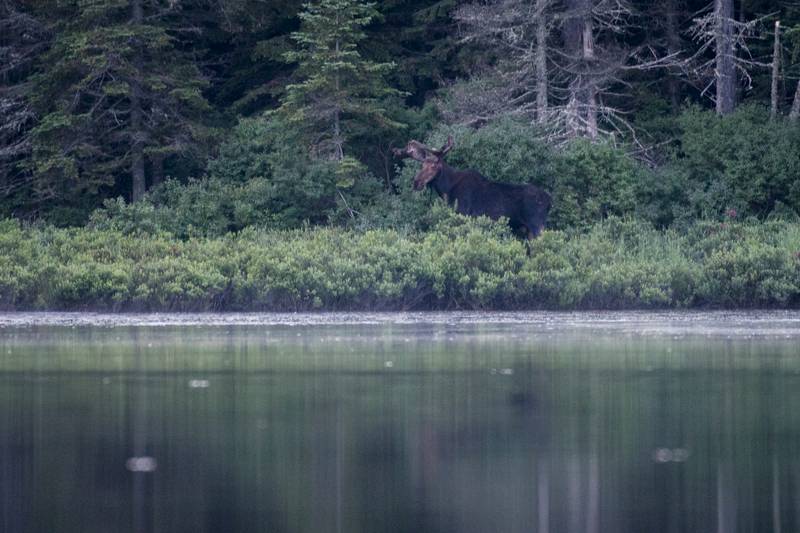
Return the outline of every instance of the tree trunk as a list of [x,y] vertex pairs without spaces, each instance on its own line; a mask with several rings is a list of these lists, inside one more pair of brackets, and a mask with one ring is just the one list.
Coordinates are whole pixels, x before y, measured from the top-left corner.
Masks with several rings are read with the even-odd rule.
[[[143,146],[140,141],[135,139],[132,147],[131,164],[132,186],[132,192],[131,201],[134,202],[140,201],[144,196],[146,189],[145,167],[144,163]],[[141,122],[141,111],[137,112],[134,108],[132,111],[132,126]]]
[[[584,0],[565,0],[568,15],[561,29],[561,37],[564,42],[564,50],[572,63],[578,65],[581,55],[581,37],[583,30],[583,26],[580,15],[580,11]],[[581,78],[577,74],[569,83],[569,100],[566,107],[565,116],[567,127],[571,135],[575,137],[579,136],[581,131]]]
[[596,139],[598,134],[596,96],[597,91],[593,77],[590,72],[595,58],[594,48],[593,23],[591,12],[591,5],[593,0],[584,0],[584,14],[582,38],[583,44],[583,59],[587,72],[587,78],[585,81],[585,113],[586,131],[589,138]]
[[587,91],[587,82],[589,75],[585,58],[588,51],[593,51],[593,40],[585,41],[585,35],[587,27],[586,19],[591,15],[587,11],[587,5],[590,9],[592,0],[566,0],[567,17],[563,24],[562,33],[565,51],[573,65],[576,73],[574,78],[569,85],[569,101],[566,108],[566,119],[572,135],[576,136],[585,134],[587,130],[587,113],[590,91]]
[[733,39],[733,0],[715,0],[715,31],[716,53],[716,110],[719,115],[731,114],[735,107],[736,80]]
[[[665,17],[667,45],[667,53],[671,56],[680,52],[681,44],[677,26],[677,9],[676,0],[667,0]],[[670,73],[668,79],[668,90],[672,111],[676,115],[680,110],[680,86],[679,81],[673,73]]]
[[796,121],[800,115],[800,81],[798,81],[795,93],[791,110],[788,118],[792,121]]
[[536,89],[536,119],[539,123],[543,123],[547,120],[548,102],[548,78],[546,49],[547,45],[547,21],[545,15],[548,0],[536,0],[535,10],[537,18],[536,25],[536,40],[535,63]]
[[566,0],[567,17],[564,21],[562,28],[562,36],[566,53],[576,59],[581,47],[581,39],[583,28],[583,19],[582,15],[584,0]]
[[[132,81],[131,94],[131,108],[130,112],[131,120],[131,164],[132,190],[131,201],[136,202],[142,199],[145,193],[146,186],[143,133],[142,129],[143,117],[141,101],[141,91],[140,80],[135,78],[141,74],[142,66],[141,50],[137,50],[135,61],[136,70]],[[132,24],[140,26],[143,20],[142,0],[132,0]]]
[[776,118],[778,111],[778,91],[781,56],[780,37],[780,21],[776,21],[775,24],[774,46],[773,51],[771,89],[771,110],[770,115],[772,119]]
[[163,166],[164,156],[159,153],[152,155],[151,162],[151,187],[154,187],[162,183],[164,178]]
[[[333,141],[336,148],[336,160],[340,161],[344,158],[343,151],[343,141],[341,135],[340,112],[338,108],[334,112],[334,139]],[[338,73],[335,77],[335,90],[338,98],[340,91],[340,81]],[[338,39],[335,44],[335,57],[338,59],[340,51],[340,43]]]

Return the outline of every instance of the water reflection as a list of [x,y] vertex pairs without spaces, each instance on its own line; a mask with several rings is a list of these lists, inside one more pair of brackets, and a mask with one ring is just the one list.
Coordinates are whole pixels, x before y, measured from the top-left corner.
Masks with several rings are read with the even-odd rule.
[[795,531],[799,530],[800,368],[796,339],[649,336],[581,335],[567,330],[527,335],[523,325],[508,329],[473,324],[457,326],[391,326],[261,327],[80,329],[37,328],[4,332],[0,340],[7,355],[0,372],[0,529],[5,532],[169,531],[372,532],[572,532]]
[[148,376],[141,345],[138,341],[138,329],[133,329],[130,334],[134,338],[133,347],[134,371],[130,377],[131,387],[129,407],[132,411],[127,417],[131,422],[128,439],[132,444],[132,455],[125,463],[132,479],[132,498],[133,530],[137,533],[147,533],[153,530],[152,524],[153,512],[153,474],[157,465],[157,460],[149,455],[148,399],[149,395],[148,386]]

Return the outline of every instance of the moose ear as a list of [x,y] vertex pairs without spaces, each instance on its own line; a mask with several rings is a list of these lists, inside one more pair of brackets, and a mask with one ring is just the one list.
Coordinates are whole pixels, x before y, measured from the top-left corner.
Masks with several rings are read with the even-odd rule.
[[449,135],[447,141],[445,144],[438,152],[440,156],[444,156],[445,155],[453,148],[454,144],[454,143],[452,135]]

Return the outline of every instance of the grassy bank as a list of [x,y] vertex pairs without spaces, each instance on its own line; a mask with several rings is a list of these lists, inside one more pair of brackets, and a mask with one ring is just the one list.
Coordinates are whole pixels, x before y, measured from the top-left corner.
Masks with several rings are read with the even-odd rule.
[[725,307],[795,307],[800,305],[800,224],[781,222],[753,223],[699,223],[685,231],[658,231],[638,222],[608,220],[579,235],[550,230],[534,243],[529,257],[523,243],[508,235],[502,225],[452,216],[426,233],[403,234],[389,229],[362,232],[325,228],[269,232],[249,230],[219,238],[180,240],[167,235],[125,234],[109,230],[24,228],[14,221],[0,222],[0,308],[7,310],[243,310],[470,309],[595,309]]

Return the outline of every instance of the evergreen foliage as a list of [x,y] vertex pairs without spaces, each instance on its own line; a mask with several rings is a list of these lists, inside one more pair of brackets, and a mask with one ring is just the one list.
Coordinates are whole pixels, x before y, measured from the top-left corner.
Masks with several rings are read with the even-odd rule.
[[41,117],[32,133],[33,154],[29,161],[30,171],[40,178],[40,194],[62,204],[83,203],[102,196],[103,191],[124,191],[138,199],[144,192],[144,164],[160,165],[166,157],[180,156],[184,163],[203,159],[208,138],[207,117],[211,110],[202,93],[207,84],[191,53],[180,48],[173,28],[181,21],[172,3],[105,1],[58,4],[60,20],[56,25],[56,37],[42,61],[47,65],[34,79],[33,105]]
[[342,162],[345,170],[349,167],[358,167],[356,160],[345,160],[344,144],[355,128],[366,126],[400,127],[389,118],[383,101],[388,97],[400,94],[386,84],[384,76],[394,65],[388,62],[380,63],[366,59],[359,50],[359,44],[367,37],[363,28],[379,16],[374,4],[358,0],[319,0],[305,4],[299,16],[301,23],[300,30],[291,34],[298,47],[285,53],[285,58],[297,65],[295,74],[299,81],[287,85],[280,111],[288,121],[306,133],[315,156]]
[[[638,217],[660,227],[689,227],[698,219],[795,218],[800,210],[796,85],[799,12],[795,7],[758,0],[736,6],[735,18],[751,55],[745,57],[743,43],[735,43],[737,65],[749,73],[738,82],[734,111],[719,119],[711,114],[713,81],[701,66],[715,60],[714,40],[685,38],[706,2],[628,3],[616,18],[594,0],[462,3],[446,0],[389,1],[378,4],[357,0],[226,1],[104,0],[53,2],[1,1],[0,12],[0,214],[70,225],[82,225],[105,200],[115,199],[91,218],[95,224],[160,227],[180,236],[217,235],[249,227],[296,228],[308,224],[421,231],[436,225],[435,198],[409,190],[416,163],[397,163],[390,150],[413,138],[436,145],[452,133],[457,145],[447,159],[454,167],[472,167],[495,181],[538,184],[553,194],[550,228],[582,231],[610,216]],[[533,122],[529,111],[538,105],[535,76],[540,64],[519,43],[535,43],[544,28],[548,112],[563,113],[571,102],[594,105],[597,116],[578,110],[598,139],[563,139],[549,120]],[[774,20],[784,27],[775,120],[768,115]],[[690,69],[667,68],[658,58],[674,54],[689,61]],[[602,139],[601,132],[615,125],[603,106],[616,107],[616,134]],[[586,25],[589,6],[602,26]],[[472,15],[495,14],[491,22]],[[533,14],[545,12],[544,27]]]

